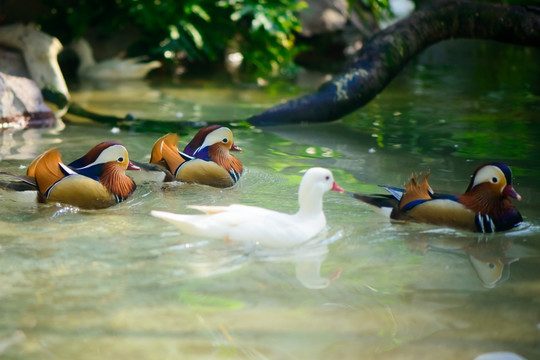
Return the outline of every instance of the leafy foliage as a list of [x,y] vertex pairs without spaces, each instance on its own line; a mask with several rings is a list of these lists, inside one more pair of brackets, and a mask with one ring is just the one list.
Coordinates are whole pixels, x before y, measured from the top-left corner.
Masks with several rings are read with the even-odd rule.
[[186,1],[170,0],[122,0],[97,2],[93,0],[82,0],[75,2],[68,0],[44,0],[44,4],[49,10],[40,21],[44,31],[58,37],[64,43],[85,35],[88,29],[92,29],[105,37],[119,30],[134,27],[140,31],[141,35],[139,41],[148,45],[151,53],[173,60],[183,57],[192,62],[208,62],[223,61],[227,51],[238,51],[242,56],[244,69],[257,76],[267,76],[289,68],[293,66],[295,33],[300,30],[300,24],[297,14],[306,4],[292,0],[190,0]]
[[[361,3],[367,8],[371,9],[374,16],[379,20],[385,17],[387,17],[391,15],[390,5],[388,0],[361,0]],[[354,6],[354,4],[350,5]]]

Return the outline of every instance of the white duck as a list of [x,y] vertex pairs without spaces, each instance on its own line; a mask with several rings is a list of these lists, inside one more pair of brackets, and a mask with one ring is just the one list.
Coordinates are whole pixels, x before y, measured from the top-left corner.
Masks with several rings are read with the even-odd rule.
[[170,222],[179,228],[185,234],[201,237],[220,239],[233,242],[254,242],[266,247],[291,247],[307,241],[322,231],[326,225],[322,202],[324,193],[330,190],[343,192],[342,188],[336,184],[330,170],[318,167],[314,167],[306,171],[300,184],[299,191],[299,211],[293,215],[258,207],[235,204],[228,206],[188,206],[207,214],[194,215],[188,214],[178,214],[152,210],[152,215]]
[[150,70],[161,67],[160,61],[141,62],[146,57],[138,57],[123,59],[112,59],[104,60],[98,63],[95,61],[92,50],[89,44],[83,37],[74,41],[70,46],[79,58],[80,64],[77,70],[77,74],[81,77],[99,80],[130,80],[141,79],[145,77]]

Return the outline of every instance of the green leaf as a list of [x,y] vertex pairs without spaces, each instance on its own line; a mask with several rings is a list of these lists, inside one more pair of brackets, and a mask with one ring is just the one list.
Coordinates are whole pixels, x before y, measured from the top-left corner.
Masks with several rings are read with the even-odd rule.
[[209,14],[202,8],[199,5],[195,4],[191,6],[191,11],[195,14],[196,14],[201,18],[207,22],[211,22],[211,18]]
[[169,28],[169,35],[172,40],[176,40],[180,38],[180,34],[177,27],[174,25],[170,25]]
[[203,38],[200,33],[193,24],[184,22],[181,22],[182,25],[184,29],[190,36],[194,42],[197,48],[201,49],[203,47],[204,43]]

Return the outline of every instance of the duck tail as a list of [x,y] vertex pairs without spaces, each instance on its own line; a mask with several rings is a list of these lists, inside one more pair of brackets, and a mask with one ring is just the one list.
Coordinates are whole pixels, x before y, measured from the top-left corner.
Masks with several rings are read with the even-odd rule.
[[380,208],[392,208],[397,205],[398,201],[394,196],[387,194],[366,194],[352,193],[348,193],[348,195],[354,198],[373,206]]
[[20,175],[14,174],[7,172],[0,172],[0,178],[7,178],[7,180],[0,180],[0,189],[15,191],[33,191],[37,190],[37,186],[34,178],[29,176]]
[[202,230],[200,226],[198,226],[197,221],[190,221],[190,219],[195,219],[196,215],[191,215],[177,214],[168,212],[153,210],[151,212],[152,216],[162,219],[174,225],[179,228],[182,233],[189,234],[197,234]]

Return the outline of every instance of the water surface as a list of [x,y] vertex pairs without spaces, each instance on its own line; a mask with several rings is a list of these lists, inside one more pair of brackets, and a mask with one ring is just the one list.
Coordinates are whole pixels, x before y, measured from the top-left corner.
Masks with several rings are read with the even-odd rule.
[[[369,105],[333,124],[255,128],[232,127],[246,171],[240,182],[229,190],[194,185],[140,184],[131,199],[106,210],[90,211],[52,205],[39,205],[0,191],[0,355],[7,359],[429,359],[470,359],[489,351],[512,351],[530,360],[540,356],[540,211],[537,205],[540,152],[538,51],[482,43],[458,42],[437,45],[410,64],[396,80]],[[266,250],[253,244],[235,245],[178,235],[176,228],[148,215],[151,209],[187,212],[186,205],[244,203],[293,213],[297,208],[296,194],[303,170],[315,165],[331,168],[339,185],[350,191],[380,192],[376,184],[403,185],[412,172],[431,171],[430,181],[433,188],[462,192],[477,165],[494,160],[506,162],[513,168],[515,189],[524,197],[518,205],[526,221],[518,228],[503,234],[480,235],[416,224],[395,224],[352,198],[331,191],[325,197],[328,231],[306,245],[292,249]],[[197,130],[177,125],[177,121],[240,121],[287,98],[300,95],[294,84],[267,90],[210,81],[146,82],[109,85],[72,84],[72,99],[92,111],[113,116],[162,120],[162,126],[146,127],[143,122],[109,124],[71,118],[63,128],[1,134],[0,169],[22,174],[35,155],[56,146],[68,163],[99,142],[114,139],[127,147],[133,160],[148,161],[153,142],[167,131],[178,131],[184,145]],[[486,53],[495,61],[485,64]]]

